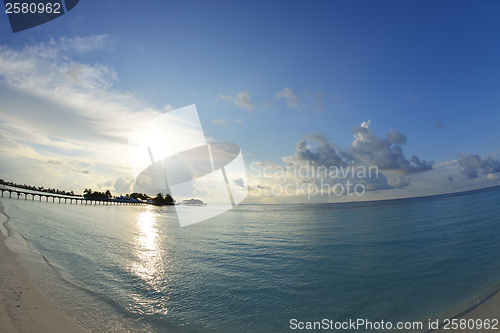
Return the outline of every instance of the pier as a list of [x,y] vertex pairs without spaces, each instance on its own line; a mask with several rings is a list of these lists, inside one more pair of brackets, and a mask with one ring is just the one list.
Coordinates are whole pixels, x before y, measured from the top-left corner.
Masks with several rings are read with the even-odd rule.
[[41,192],[35,192],[19,190],[7,188],[0,188],[1,196],[4,197],[4,192],[8,192],[10,198],[12,198],[12,195],[17,196],[17,199],[25,198],[23,199],[27,201],[30,195],[32,200],[34,201],[37,195],[40,202],[44,196],[48,203],[50,198],[54,204],[56,199],[60,204],[64,199],[64,204],[68,202],[72,204],[74,200],[76,205],[80,200],[80,204],[101,205],[142,205],[147,203],[135,201],[120,200],[103,198],[86,198],[82,196],[77,196],[59,195]]

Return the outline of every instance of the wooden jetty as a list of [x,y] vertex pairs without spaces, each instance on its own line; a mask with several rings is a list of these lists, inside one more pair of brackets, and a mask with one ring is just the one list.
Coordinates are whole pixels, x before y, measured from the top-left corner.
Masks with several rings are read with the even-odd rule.
[[68,200],[72,204],[74,199],[76,205],[80,200],[80,204],[109,205],[142,205],[147,203],[135,201],[109,199],[105,198],[87,198],[80,196],[62,195],[58,195],[49,193],[41,192],[31,192],[26,191],[7,188],[0,188],[1,196],[4,197],[4,192],[9,192],[9,197],[12,198],[12,194],[17,195],[17,199],[21,199],[24,195],[24,200],[27,200],[30,195],[34,202],[36,196],[38,196],[40,201],[42,201],[42,197],[45,197],[47,203],[51,197],[53,203],[56,199],[60,204],[63,199],[66,204]]

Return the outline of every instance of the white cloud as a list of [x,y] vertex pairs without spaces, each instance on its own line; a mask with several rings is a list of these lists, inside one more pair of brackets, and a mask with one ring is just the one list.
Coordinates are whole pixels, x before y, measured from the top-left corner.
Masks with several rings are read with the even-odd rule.
[[229,122],[225,119],[219,119],[217,120],[212,120],[213,123],[220,126],[225,125],[229,124],[227,123]]
[[87,148],[87,145],[75,144],[77,143],[53,139],[43,134],[35,132],[27,128],[24,128],[15,124],[9,123],[0,123],[0,129],[3,135],[9,138],[18,142],[25,142],[34,143],[45,146],[52,147],[62,148],[66,150],[79,149],[83,150]]
[[487,174],[487,179],[494,181],[495,181],[499,179],[500,179],[500,177],[496,174]]
[[277,100],[278,99],[285,98],[287,106],[294,109],[299,110],[301,109],[298,102],[300,97],[291,90],[291,89],[287,87],[281,91],[277,92],[275,96]]
[[83,70],[83,66],[80,64],[76,64],[75,67],[68,69],[65,74],[68,79],[69,79],[71,83],[76,84],[80,84],[79,75],[82,70]]
[[[89,187],[105,181],[111,175],[115,178],[119,175],[125,177],[131,172],[127,144],[128,135],[140,123],[161,114],[161,111],[150,108],[132,94],[113,89],[113,84],[118,81],[117,73],[111,68],[97,64],[77,63],[71,60],[73,52],[89,52],[106,47],[108,43],[108,36],[98,36],[86,38],[66,39],[28,46],[19,49],[0,46],[0,134],[2,159],[11,159],[4,162],[9,164],[20,158],[28,158],[31,162],[26,164],[28,168],[41,168],[47,177],[41,177],[46,183],[40,185],[48,186],[50,181],[59,182],[62,176],[67,177],[64,183],[79,187]],[[95,184],[82,184],[89,181],[87,175],[90,173]],[[16,177],[13,171],[11,176]]]
[[113,187],[117,193],[122,194],[126,194],[131,193],[132,189],[132,185],[135,183],[133,179],[127,178],[118,177],[115,181],[113,185]]
[[[362,122],[361,126],[353,128],[354,140],[352,144],[348,149],[344,149],[331,142],[325,134],[321,132],[307,135],[297,143],[295,154],[281,158],[289,166],[299,167],[308,165],[342,168],[363,166],[367,168],[374,167],[385,174],[381,174],[375,179],[368,178],[364,180],[367,190],[378,190],[404,187],[410,184],[410,179],[407,175],[432,170],[432,162],[421,161],[416,155],[408,159],[404,156],[401,148],[395,142],[402,143],[406,142],[406,136],[402,133],[393,130],[386,135],[389,139],[381,138],[369,128],[371,121]],[[306,140],[316,142],[317,146],[311,147]]]
[[[495,174],[500,172],[500,160],[489,157],[481,157],[478,155],[467,155],[464,153],[459,153],[458,163],[460,167],[460,172],[468,178],[471,179],[478,178],[480,172],[481,172],[487,175]],[[497,179],[493,176],[487,178],[491,180]]]
[[302,96],[297,94],[293,92],[291,88],[285,87],[282,91],[278,91],[274,97],[278,100],[284,98],[288,108],[299,110],[306,109],[316,111],[324,111],[325,107],[323,100],[325,96],[325,93],[320,91],[314,94],[306,89]]
[[65,50],[73,51],[79,53],[87,53],[98,49],[102,49],[109,48],[112,44],[110,40],[110,35],[105,34],[103,35],[87,37],[65,38],[60,39],[59,42],[52,41],[50,44],[52,47],[56,47]]
[[232,102],[241,108],[248,109],[246,110],[250,111],[254,108],[254,104],[250,101],[250,95],[245,91],[239,93],[235,96],[234,97],[230,95],[219,95],[219,98]]
[[245,184],[243,179],[241,178],[236,178],[238,179],[234,179],[233,182],[235,184],[238,186],[243,188],[244,186],[245,188]]
[[407,143],[407,139],[405,134],[399,132],[393,129],[391,129],[390,132],[385,134],[388,140],[393,144],[405,144]]

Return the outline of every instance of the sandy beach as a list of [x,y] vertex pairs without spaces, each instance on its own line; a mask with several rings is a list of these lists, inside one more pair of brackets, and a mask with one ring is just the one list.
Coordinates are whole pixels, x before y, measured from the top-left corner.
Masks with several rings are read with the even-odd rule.
[[[0,331],[4,333],[18,332],[37,333],[66,333],[71,332],[80,333],[88,333],[89,331],[57,308],[47,295],[31,280],[29,274],[25,269],[16,259],[17,255],[8,249],[5,243],[6,236],[0,231]],[[7,217],[0,212],[0,225],[7,221]]]
[[[485,319],[490,319],[488,320],[496,319],[500,322],[500,297],[500,292],[497,292],[473,308],[456,317],[459,321],[462,319],[468,320],[473,319],[474,321],[479,320],[484,323]],[[455,330],[451,329],[444,329],[442,326],[440,329],[433,331],[439,333],[452,332],[463,333],[470,332],[468,333],[477,332],[500,332],[499,328],[495,329],[459,329],[461,328]],[[500,327],[500,323],[496,326],[496,327]],[[451,325],[447,326],[451,328]]]

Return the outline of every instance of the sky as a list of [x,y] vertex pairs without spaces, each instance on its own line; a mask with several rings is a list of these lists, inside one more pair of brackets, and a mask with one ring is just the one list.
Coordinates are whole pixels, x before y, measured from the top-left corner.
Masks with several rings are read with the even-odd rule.
[[[81,0],[73,10],[51,22],[13,34],[6,14],[0,15],[0,179],[82,193],[85,188],[101,191],[109,190],[115,195],[147,191],[136,185],[129,158],[128,135],[143,123],[169,111],[195,104],[207,141],[231,142],[240,145],[247,171],[246,185],[241,178],[230,180],[249,189],[245,203],[314,203],[388,199],[448,193],[500,185],[500,111],[500,21],[500,1],[258,1],[246,2],[224,1],[95,1]],[[376,170],[372,176],[361,171]],[[322,167],[319,176],[313,167]]]

